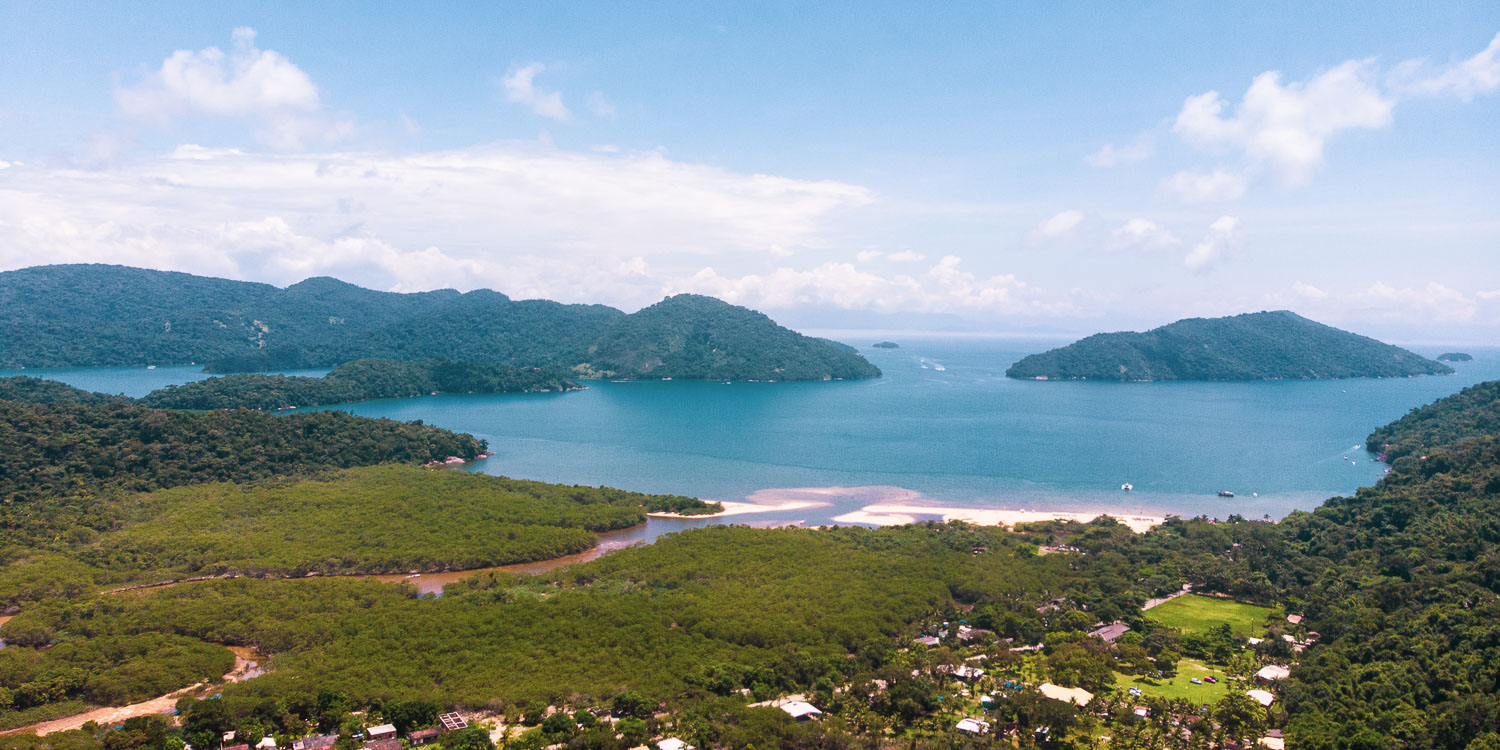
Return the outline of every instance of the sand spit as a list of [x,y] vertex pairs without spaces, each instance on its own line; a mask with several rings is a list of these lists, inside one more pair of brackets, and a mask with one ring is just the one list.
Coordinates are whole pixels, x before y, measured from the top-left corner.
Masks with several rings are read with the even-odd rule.
[[923,517],[937,517],[944,521],[962,521],[978,525],[1003,526],[1013,529],[1016,524],[1056,520],[1086,523],[1102,515],[1109,515],[1138,533],[1143,533],[1163,522],[1164,518],[1130,513],[1106,512],[1033,511],[977,508],[940,507],[900,504],[873,504],[833,518],[837,522],[882,525],[894,525],[912,523]]

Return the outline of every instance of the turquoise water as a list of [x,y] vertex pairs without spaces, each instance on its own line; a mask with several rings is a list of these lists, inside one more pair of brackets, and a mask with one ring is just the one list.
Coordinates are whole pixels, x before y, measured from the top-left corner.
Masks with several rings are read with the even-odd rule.
[[[903,339],[899,350],[870,349],[871,340],[852,342],[887,374],[879,380],[796,384],[674,382],[591,382],[584,392],[530,395],[450,395],[368,402],[340,407],[355,414],[421,421],[483,437],[499,455],[466,469],[540,480],[739,500],[769,488],[894,487],[919,493],[918,503],[1046,510],[1108,510],[1189,515],[1279,517],[1378,481],[1384,468],[1360,447],[1368,432],[1418,406],[1482,380],[1500,378],[1500,350],[1469,349],[1477,360],[1459,364],[1456,376],[1384,380],[1232,383],[1118,383],[1013,381],[1002,374],[1019,357],[1065,342],[964,338]],[[139,395],[161,385],[203,377],[192,368],[26,371],[95,390]],[[730,517],[734,523],[821,522],[869,503],[873,491],[832,492],[832,507]],[[1236,498],[1219,498],[1218,490],[1233,490]]]

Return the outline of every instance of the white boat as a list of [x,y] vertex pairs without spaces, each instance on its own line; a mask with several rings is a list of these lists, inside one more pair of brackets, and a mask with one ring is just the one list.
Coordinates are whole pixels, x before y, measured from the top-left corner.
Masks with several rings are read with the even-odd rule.
[[1121,490],[1125,491],[1129,491],[1133,490],[1133,485],[1127,482],[1121,485]]

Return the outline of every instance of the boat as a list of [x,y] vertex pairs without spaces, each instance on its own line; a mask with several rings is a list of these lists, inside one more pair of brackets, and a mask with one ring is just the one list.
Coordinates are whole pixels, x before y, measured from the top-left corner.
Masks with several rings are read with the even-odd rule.
[[1121,485],[1121,490],[1125,491],[1129,491],[1133,490],[1133,485],[1127,482]]
[[155,370],[157,366],[153,365],[149,365],[145,368],[148,370]]
[[1218,496],[1230,498],[1234,497],[1234,492],[1227,490],[1222,490],[1218,492]]

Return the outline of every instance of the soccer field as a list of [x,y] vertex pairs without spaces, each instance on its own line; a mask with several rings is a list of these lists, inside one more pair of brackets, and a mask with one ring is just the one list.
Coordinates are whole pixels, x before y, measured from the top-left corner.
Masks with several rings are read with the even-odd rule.
[[1236,602],[1232,600],[1196,595],[1187,595],[1179,597],[1147,611],[1146,617],[1163,625],[1178,629],[1185,633],[1203,633],[1223,623],[1228,623],[1235,634],[1243,637],[1258,636],[1263,633],[1265,620],[1274,611],[1269,608]]

